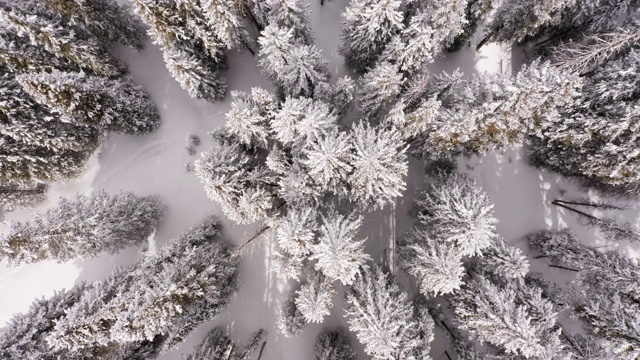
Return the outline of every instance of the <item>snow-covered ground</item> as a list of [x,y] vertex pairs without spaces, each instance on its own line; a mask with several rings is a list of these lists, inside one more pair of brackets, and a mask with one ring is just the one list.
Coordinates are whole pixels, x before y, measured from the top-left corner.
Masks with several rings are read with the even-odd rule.
[[[146,88],[160,109],[163,123],[160,129],[151,135],[141,137],[118,135],[111,136],[83,175],[74,181],[54,186],[51,198],[39,208],[8,213],[0,227],[0,231],[6,231],[12,220],[29,218],[34,212],[53,205],[60,196],[68,197],[77,192],[85,193],[101,188],[111,192],[130,190],[142,195],[159,194],[168,206],[168,212],[150,245],[152,250],[165,244],[209,214],[221,215],[227,237],[240,244],[259,230],[262,225],[238,226],[223,218],[216,204],[207,199],[201,185],[192,173],[185,170],[185,163],[194,161],[198,155],[190,156],[185,149],[189,134],[199,135],[203,143],[196,149],[199,153],[211,146],[207,133],[223,125],[231,99],[215,104],[191,99],[171,77],[165,67],[159,47],[149,44],[142,52],[117,48],[118,55],[129,65],[133,77]],[[527,165],[521,147],[479,158],[459,159],[459,169],[475,178],[494,200],[496,216],[500,219],[497,232],[510,242],[526,250],[526,245],[518,242],[521,236],[536,230],[571,227],[584,242],[601,244],[602,240],[597,232],[581,225],[573,214],[560,210],[551,204],[554,199],[586,197],[590,195],[555,174],[539,171]],[[262,360],[310,359],[315,338],[323,327],[347,326],[342,314],[342,297],[337,295],[333,312],[322,325],[308,325],[300,338],[286,339],[276,329],[275,321],[280,304],[293,285],[279,282],[268,271],[272,238],[268,233],[262,240],[245,251],[240,278],[240,290],[230,306],[215,320],[198,328],[178,350],[161,356],[163,360],[176,359],[191,351],[213,325],[227,325],[234,340],[242,343],[257,329],[264,328],[268,336]],[[141,248],[131,248],[116,255],[60,264],[45,262],[13,268],[0,263],[0,327],[16,313],[25,311],[33,300],[80,282],[102,279],[117,266],[133,263],[141,254]],[[377,262],[382,259],[384,249],[415,222],[408,214],[417,187],[423,178],[424,167],[420,161],[411,159],[406,193],[394,205],[368,215],[361,235],[368,238],[367,250]],[[460,70],[468,74],[476,72],[511,72],[519,63],[509,52],[494,44],[487,44],[479,54],[467,47],[432,64],[432,72]],[[317,0],[310,0],[312,4],[312,23],[316,33],[316,43],[331,63],[330,67],[335,79],[347,73],[338,54],[340,14],[346,6],[346,0],[330,1],[322,8]],[[246,91],[257,86],[271,89],[270,83],[258,72],[257,58],[245,52],[230,54],[228,78],[229,89]],[[533,260],[533,271],[542,271],[559,280],[570,279],[571,273],[557,269],[551,269],[542,261]],[[638,204],[628,202],[629,210],[612,214],[637,226],[639,217]],[[433,358],[445,359],[443,337],[439,333],[434,344]],[[415,290],[398,270],[406,290],[415,295]],[[353,335],[352,341],[361,359],[367,359]],[[638,247],[623,244],[632,255],[637,255]]]

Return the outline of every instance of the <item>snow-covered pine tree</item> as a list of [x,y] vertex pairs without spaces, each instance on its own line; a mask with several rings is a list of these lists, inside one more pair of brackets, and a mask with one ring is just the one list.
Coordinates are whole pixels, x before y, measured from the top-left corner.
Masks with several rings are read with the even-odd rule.
[[498,7],[488,28],[488,36],[492,39],[501,42],[513,43],[514,42],[518,43],[530,37],[538,36],[543,29],[550,27],[559,25],[562,21],[562,12],[578,4],[578,0],[544,0],[540,1],[524,2],[516,0],[506,0]]
[[528,235],[526,238],[532,247],[551,260],[553,264],[567,267],[579,270],[577,280],[583,285],[594,289],[603,289],[611,293],[619,293],[630,302],[640,302],[640,270],[633,261],[616,250],[608,251],[601,251],[581,244],[571,232],[565,229],[561,231],[545,231]]
[[[157,351],[166,351],[175,347],[196,327],[216,316],[229,301],[235,291],[238,271],[238,260],[232,256],[230,244],[220,238],[220,229],[215,218],[207,218],[200,224],[194,227],[156,254],[145,258],[116,278],[117,295],[95,307],[93,297],[86,296],[68,312],[66,321],[57,323],[54,331],[47,340],[53,349],[64,349],[71,354],[87,346],[103,346],[114,342],[122,345],[161,341]],[[93,308],[90,312],[82,311],[85,307]]]
[[302,158],[301,163],[307,168],[309,176],[313,178],[315,183],[325,192],[332,192],[338,195],[344,195],[346,182],[349,174],[353,168],[351,164],[353,153],[353,141],[350,133],[341,131],[336,126],[327,131],[321,136],[306,144],[302,151]]
[[121,75],[124,69],[110,53],[105,45],[94,35],[82,26],[76,26],[69,20],[56,15],[49,7],[48,2],[43,2],[32,0],[3,0],[0,4],[0,23],[20,35],[27,36],[32,43],[42,47],[55,56],[66,59],[80,67],[98,75],[109,76]]
[[465,271],[462,261],[462,257],[458,249],[445,242],[437,240],[428,230],[420,228],[414,228],[408,237],[401,242],[399,248],[400,264],[407,273],[415,278],[420,287],[420,292],[428,297],[451,293],[460,288]]
[[36,182],[46,182],[71,178],[83,170],[86,162],[98,145],[99,134],[95,128],[82,124],[73,124],[60,121],[46,108],[33,101],[15,80],[13,74],[5,73],[0,79],[0,142],[3,150],[0,156],[0,180],[3,184],[12,185],[26,185]]
[[259,63],[267,77],[273,82],[279,97],[283,98],[288,96],[297,97],[301,96],[313,97],[315,88],[318,83],[328,82],[330,76],[327,67],[327,61],[316,47],[312,45],[306,45],[294,36],[294,29],[288,29],[273,25],[269,25],[262,32],[258,40],[261,47]]
[[260,8],[264,14],[269,25],[275,25],[280,28],[293,30],[293,36],[297,41],[305,45],[313,45],[313,33],[311,29],[309,4],[301,0],[262,0],[260,6]]
[[235,135],[245,146],[251,146],[266,147],[270,142],[272,136],[271,127],[271,123],[278,109],[278,102],[272,94],[265,90],[260,88],[252,88],[250,95],[246,93],[234,91],[230,93],[232,97],[231,110],[225,114],[227,119],[226,125],[230,134]]
[[314,355],[313,360],[356,360],[357,356],[355,352],[351,347],[349,340],[344,331],[344,330],[340,328],[336,330],[326,330],[320,333],[317,338],[314,349],[315,354]]
[[52,360],[64,353],[51,351],[45,339],[55,324],[66,316],[66,311],[77,302],[88,287],[81,283],[68,290],[57,292],[48,299],[39,299],[33,302],[26,313],[14,315],[0,331],[0,358],[8,360],[39,359]]
[[48,72],[53,69],[57,69],[65,71],[78,71],[79,69],[76,65],[67,59],[58,57],[47,51],[44,47],[32,44],[29,38],[25,35],[19,36],[18,33],[7,28],[0,27],[0,61],[7,69],[3,69],[2,73],[12,72],[13,73],[27,73]]
[[640,113],[640,92],[633,86],[627,86],[640,81],[637,70],[640,59],[640,50],[633,48],[621,56],[604,64],[586,77],[581,96],[573,102],[562,122],[547,123],[542,128],[542,136],[533,139],[529,157],[532,164],[545,167],[568,176],[577,176],[605,186],[622,187],[640,184],[640,156],[635,150],[640,134],[640,127],[636,120]]
[[128,192],[110,195],[103,191],[99,191],[89,196],[78,195],[71,199],[62,199],[56,207],[43,213],[36,214],[30,222],[16,222],[12,224],[10,232],[0,240],[0,255],[14,265],[47,260],[67,261],[76,258],[87,258],[95,256],[103,252],[114,253],[127,246],[141,244],[154,232],[164,212],[164,206],[157,197],[140,197]]
[[302,314],[306,323],[322,323],[325,317],[330,314],[333,305],[333,301],[336,291],[331,281],[327,277],[316,271],[311,271],[308,275],[307,282],[300,287],[296,292],[295,302],[297,308]]
[[406,154],[406,146],[400,135],[395,131],[382,126],[374,127],[364,124],[362,121],[353,125],[351,131],[355,149],[352,166],[353,170],[348,179],[351,200],[362,208],[380,208],[393,201],[397,197],[402,196],[402,192],[406,186],[404,178],[408,171],[408,162]]
[[194,353],[186,356],[185,360],[249,360],[256,350],[259,343],[263,336],[263,331],[262,329],[255,333],[249,343],[244,347],[240,347],[232,342],[223,328],[217,327],[210,330],[201,343],[197,345]]
[[402,87],[405,81],[403,74],[398,69],[397,65],[385,61],[379,63],[361,78],[357,92],[359,100],[359,110],[365,118],[372,119],[376,119],[380,118],[387,108],[397,100],[402,91]]
[[450,302],[462,329],[469,331],[473,338],[481,342],[486,342],[501,348],[511,355],[520,355],[528,359],[550,359],[559,354],[563,348],[559,338],[561,330],[556,323],[557,316],[552,303],[543,297],[541,289],[527,286],[521,279],[508,280],[501,286],[494,284],[482,276],[476,275],[469,280],[455,295],[450,298]]
[[164,59],[169,70],[182,87],[194,98],[201,98],[212,101],[223,99],[226,89],[221,73],[227,67],[225,52],[234,42],[238,40],[237,36],[243,32],[236,27],[241,23],[236,19],[237,14],[230,7],[236,6],[231,1],[212,1],[134,0],[133,5],[135,11],[149,27],[148,33],[154,42],[162,46]]
[[218,203],[227,217],[238,223],[247,223],[268,218],[279,204],[275,204],[273,195],[277,180],[272,172],[264,164],[257,149],[242,145],[240,141],[224,129],[212,133],[214,145],[209,151],[204,153],[195,165],[195,171],[197,176],[204,185],[208,197]]
[[486,15],[490,12],[494,5],[494,0],[466,0],[466,10],[465,8],[467,23],[462,28],[462,32],[456,36],[452,43],[448,46],[447,51],[453,52],[459,50],[466,45],[466,44],[472,37],[475,33],[479,25],[483,23]]
[[496,237],[491,246],[483,250],[482,256],[477,259],[482,270],[501,277],[508,278],[521,278],[527,275],[529,268],[529,262],[527,258],[520,249],[513,246],[508,245],[502,237]]
[[30,184],[24,186],[10,185],[0,185],[0,212],[8,211],[12,211],[19,208],[33,206],[44,201],[46,197],[46,193],[47,189],[46,185],[42,183]]
[[414,360],[430,358],[424,356],[429,353],[430,344],[433,339],[433,331],[434,325],[431,317],[420,311],[416,312],[406,293],[403,292],[393,278],[379,267],[374,265],[367,269],[362,269],[355,283],[347,292],[345,310],[347,317],[350,331],[354,332],[359,341],[364,345],[366,353],[376,360],[399,359]]
[[59,0],[46,3],[53,10],[63,16],[67,17],[70,21],[76,25],[82,24],[85,28],[95,36],[103,43],[108,45],[119,44],[141,49],[144,43],[144,29],[137,18],[131,14],[128,7],[120,5],[113,0]]
[[436,239],[446,242],[462,256],[470,256],[481,255],[482,250],[491,246],[497,236],[495,227],[497,220],[493,211],[493,204],[488,196],[476,182],[465,175],[459,174],[454,174],[448,177],[443,177],[430,184],[424,189],[416,202],[420,212],[419,216],[421,224],[432,231]]
[[430,63],[446,49],[462,31],[467,22],[466,15],[466,4],[468,0],[434,0],[417,5],[413,15],[410,19],[408,25],[399,33],[399,44],[389,46],[383,53],[382,58],[397,65],[398,69],[409,76],[423,69],[426,64]]
[[26,92],[42,105],[61,115],[64,121],[82,123],[111,131],[132,134],[145,134],[154,130],[159,126],[160,118],[158,111],[153,103],[142,87],[133,82],[129,77],[114,80],[103,77],[90,76],[83,73],[66,73],[55,70],[50,73],[33,73],[21,75],[16,78]]
[[337,116],[329,104],[306,97],[287,97],[273,118],[271,123],[271,127],[275,138],[284,145],[291,146],[295,144],[305,144],[313,141],[330,130],[336,127],[337,120]]
[[359,72],[363,72],[368,68],[372,66],[394,35],[404,28],[403,0],[353,0],[343,14],[342,31],[343,41],[341,52],[344,56],[346,64]]
[[424,85],[429,89],[420,93],[421,97],[437,95],[437,100],[441,102],[443,109],[427,125],[428,130],[414,142],[416,154],[422,156],[429,154],[483,154],[492,149],[501,148],[522,140],[524,133],[540,137],[546,136],[545,129],[564,120],[561,114],[567,105],[572,103],[579,94],[581,80],[574,74],[563,72],[547,63],[541,64],[537,61],[520,70],[514,78],[492,75],[483,75],[460,81],[455,77],[436,78],[431,84]]
[[279,246],[284,252],[293,256],[300,255],[308,255],[312,247],[316,240],[316,232],[318,228],[317,219],[317,213],[315,209],[311,208],[305,208],[289,207],[285,215],[279,216],[275,223],[276,229],[276,238]]
[[288,338],[297,337],[303,331],[305,323],[305,318],[297,305],[297,293],[293,292],[283,303],[280,309],[277,326],[281,333]]
[[366,239],[360,240],[356,240],[357,234],[362,224],[363,218],[354,212],[344,215],[331,208],[326,215],[322,216],[319,232],[320,233],[318,241],[310,246],[312,255],[310,257],[311,260],[318,260],[314,267],[331,280],[339,280],[345,285],[350,285],[355,281],[360,267],[365,265],[366,261],[371,258],[364,251],[364,243]]

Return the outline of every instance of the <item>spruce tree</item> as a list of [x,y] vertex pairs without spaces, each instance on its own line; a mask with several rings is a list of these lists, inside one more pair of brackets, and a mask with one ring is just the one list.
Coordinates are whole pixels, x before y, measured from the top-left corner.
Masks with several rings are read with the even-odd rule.
[[[239,32],[237,14],[228,6],[234,6],[230,2],[192,1],[169,1],[133,0],[134,10],[149,27],[148,32],[154,43],[161,45],[163,49],[163,56],[168,69],[184,89],[193,97],[213,101],[222,99],[227,91],[221,73],[227,67],[225,52],[237,40]],[[224,12],[218,12],[219,6]]]
[[260,56],[260,64],[266,76],[273,82],[280,97],[290,96],[295,97],[303,96],[308,97],[314,96],[315,87],[320,83],[328,82],[330,76],[327,67],[327,62],[316,47],[312,45],[306,45],[294,36],[294,29],[289,29],[270,24],[262,32],[259,41],[261,47]]
[[313,35],[310,24],[310,12],[308,3],[301,0],[267,0],[260,3],[260,8],[264,14],[269,25],[275,25],[280,28],[289,29],[293,30],[293,37],[302,44],[309,45],[313,45]]
[[[142,259],[130,269],[115,277],[114,284],[108,287],[118,296],[102,296],[106,288],[98,286],[94,293],[83,297],[81,301],[68,310],[65,321],[59,321],[47,339],[53,350],[65,350],[72,355],[86,347],[105,346],[114,342],[124,346],[130,344],[157,343],[156,347],[160,352],[175,348],[193,329],[216,316],[229,301],[235,291],[238,272],[238,260],[232,256],[230,244],[220,238],[220,229],[215,218],[207,218],[200,224],[194,227],[156,254]],[[95,297],[102,298],[101,302],[96,302]]]
[[32,96],[34,100],[61,115],[65,121],[88,124],[100,128],[115,132],[120,132],[132,134],[146,134],[156,129],[159,125],[159,114],[155,106],[141,87],[128,78],[113,80],[101,77],[89,76],[83,73],[65,73],[54,71],[50,73],[29,74],[21,75],[17,79],[27,93]]
[[519,279],[506,281],[504,285],[500,286],[491,282],[482,276],[476,275],[457,293],[451,299],[451,304],[461,328],[470,332],[473,338],[502,348],[510,355],[520,355],[526,358],[552,358],[561,352],[562,346],[559,337],[561,329],[556,324],[557,316],[552,303],[543,297],[541,289],[527,286]]
[[186,356],[185,360],[249,360],[256,350],[263,335],[262,329],[257,332],[245,347],[240,347],[232,342],[222,327],[215,327],[205,337],[201,343],[197,345],[194,353]]
[[339,329],[335,330],[326,330],[319,334],[315,343],[313,360],[356,360],[357,357],[355,351],[351,348],[348,337],[347,337],[343,329]]
[[56,207],[44,213],[36,214],[30,222],[16,222],[12,224],[10,232],[0,240],[0,252],[12,265],[48,260],[66,261],[76,258],[87,258],[95,256],[103,252],[114,253],[129,245],[139,245],[154,232],[164,211],[164,206],[156,197],[138,197],[132,193],[124,192],[111,196],[102,190],[89,196],[78,195],[71,199],[62,199]]
[[0,212],[5,211],[12,211],[19,208],[33,206],[44,201],[46,197],[47,188],[45,184],[40,183],[38,184],[29,184],[25,186],[10,185],[6,186],[0,185]]
[[433,336],[434,321],[427,315],[415,310],[406,293],[403,292],[393,278],[379,267],[374,265],[369,269],[363,269],[353,286],[347,292],[345,309],[350,329],[364,346],[366,353],[376,360],[401,358],[409,360],[428,359],[428,354]]
[[367,239],[361,240],[356,240],[357,234],[362,224],[363,218],[355,213],[350,213],[346,215],[341,214],[331,208],[328,213],[322,217],[322,221],[320,225],[318,241],[310,246],[311,253],[310,260],[317,260],[315,268],[320,271],[332,281],[339,280],[345,285],[349,285],[354,282],[358,274],[359,268],[365,264],[370,257],[364,252],[364,243]]
[[280,331],[285,337],[290,338],[299,336],[304,329],[305,321],[305,317],[298,307],[297,302],[297,293],[292,293],[283,303],[280,309],[277,326]]
[[330,314],[331,309],[333,305],[333,299],[336,293],[331,281],[321,274],[317,272],[311,272],[308,276],[307,283],[303,284],[296,292],[296,296],[295,300],[296,306],[302,314],[306,323],[322,323],[325,317]]
[[347,64],[359,72],[363,72],[374,64],[394,35],[404,27],[403,1],[397,0],[356,0],[351,2],[343,15],[342,29],[343,35],[343,44],[341,50]]
[[0,21],[7,27],[16,33],[28,37],[32,44],[36,44],[57,57],[66,59],[80,67],[98,75],[109,76],[116,76],[122,74],[125,69],[109,53],[107,47],[85,27],[74,25],[70,19],[56,15],[50,8],[47,3],[31,0],[5,0],[0,3]]

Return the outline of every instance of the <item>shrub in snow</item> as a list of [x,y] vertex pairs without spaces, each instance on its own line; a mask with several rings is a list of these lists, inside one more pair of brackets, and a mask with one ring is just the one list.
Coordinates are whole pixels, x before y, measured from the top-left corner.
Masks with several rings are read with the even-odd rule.
[[373,266],[369,269],[363,269],[353,286],[347,292],[345,309],[350,329],[364,346],[367,354],[378,360],[400,358],[410,360],[427,359],[433,337],[434,322],[426,312],[414,310],[414,306],[392,277],[377,266]]
[[114,195],[110,195],[103,191],[99,191],[89,196],[78,195],[71,199],[62,199],[56,207],[43,213],[37,214],[30,222],[16,222],[12,224],[11,229],[0,241],[0,254],[13,265],[48,260],[66,261],[76,258],[87,258],[96,256],[102,252],[115,253],[127,246],[141,244],[154,232],[164,212],[164,206],[157,197],[138,197],[132,193],[124,192]]
[[316,341],[314,349],[315,354],[313,360],[356,360],[357,356],[355,352],[350,345],[349,340],[343,329],[331,330],[333,331],[326,330],[319,334]]

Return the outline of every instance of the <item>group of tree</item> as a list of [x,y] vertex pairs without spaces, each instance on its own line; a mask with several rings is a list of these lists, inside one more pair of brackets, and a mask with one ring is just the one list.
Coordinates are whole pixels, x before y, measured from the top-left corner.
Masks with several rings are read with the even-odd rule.
[[89,285],[79,284],[69,290],[60,292],[50,298],[35,302],[27,313],[15,316],[0,332],[0,356],[4,359],[84,359],[93,358],[116,359],[148,359],[178,346],[192,330],[215,317],[230,300],[235,291],[238,272],[238,261],[230,244],[221,238],[219,225],[214,218],[208,218],[155,254],[143,258],[130,267],[118,268],[105,279]]
[[73,177],[82,171],[88,159],[98,146],[104,130],[132,134],[147,134],[159,126],[159,113],[146,92],[127,75],[125,66],[110,54],[109,50],[115,43],[141,49],[143,43],[142,28],[129,11],[112,0],[81,1],[77,0],[47,1],[25,0],[2,0],[0,4],[0,139],[0,181],[3,191],[1,204],[5,210],[32,203],[42,198],[43,187],[39,184]]
[[184,360],[248,360],[253,359],[254,353],[257,351],[265,332],[261,329],[253,335],[251,339],[247,345],[243,347],[239,347],[229,338],[224,329],[220,327],[215,327],[208,333],[200,344],[196,346],[194,353],[187,356]]

